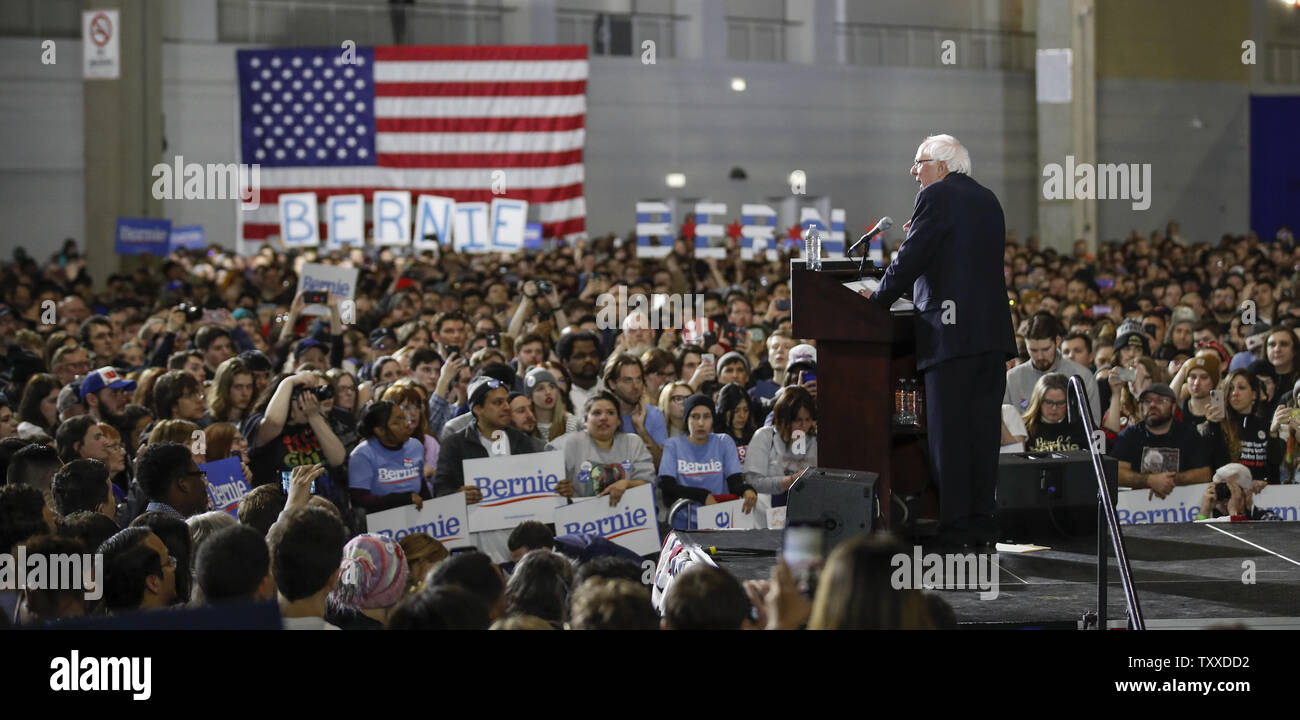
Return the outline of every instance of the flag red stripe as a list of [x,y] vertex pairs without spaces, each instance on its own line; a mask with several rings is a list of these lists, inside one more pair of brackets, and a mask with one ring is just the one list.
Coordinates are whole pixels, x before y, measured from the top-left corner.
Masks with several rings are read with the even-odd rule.
[[[434,195],[453,198],[457,202],[491,202],[492,198],[504,196],[493,194],[490,189],[432,189],[410,188],[342,187],[294,187],[268,188],[263,186],[260,191],[260,203],[267,204],[277,203],[280,195],[285,194],[307,192],[315,192],[320,203],[330,196],[356,194],[362,194],[367,202],[372,202],[373,191],[386,189],[409,190],[412,194],[413,198],[420,195]],[[521,188],[509,191],[504,197],[525,200],[531,204],[562,201],[583,197],[583,183],[575,183],[570,185],[545,188]]]
[[377,155],[377,164],[381,167],[410,168],[533,168],[569,165],[582,163],[582,149],[550,153],[407,153],[396,154],[382,153]]
[[482,132],[489,133],[512,132],[556,132],[585,128],[585,115],[554,117],[494,117],[396,118],[376,117],[376,132]]
[[530,61],[571,60],[585,60],[588,56],[587,46],[569,45],[565,46],[375,46],[374,58],[377,62],[388,61]]
[[562,236],[577,233],[585,232],[585,217],[576,217],[567,220],[543,224],[543,237]]
[[561,96],[586,94],[586,81],[557,81],[553,82],[376,82],[375,87],[376,97],[489,97],[524,96]]

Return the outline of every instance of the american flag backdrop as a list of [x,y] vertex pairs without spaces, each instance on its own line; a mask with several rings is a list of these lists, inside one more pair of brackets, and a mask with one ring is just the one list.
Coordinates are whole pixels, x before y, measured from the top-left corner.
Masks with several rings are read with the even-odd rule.
[[[461,202],[491,202],[495,171],[504,172],[505,192],[495,196],[529,201],[530,220],[542,223],[544,236],[571,237],[585,232],[584,165],[587,53],[586,46],[393,46],[355,49],[355,63],[345,63],[341,48],[290,48],[238,51],[241,163],[260,164],[260,208],[240,212],[239,242],[246,251],[254,251],[268,237],[279,234],[278,197],[284,193],[315,192],[321,205],[332,195],[364,194],[367,204],[367,238],[371,229],[369,203],[375,190],[407,190],[415,197],[422,194],[446,196]],[[330,230],[322,217],[321,236],[327,238]]]

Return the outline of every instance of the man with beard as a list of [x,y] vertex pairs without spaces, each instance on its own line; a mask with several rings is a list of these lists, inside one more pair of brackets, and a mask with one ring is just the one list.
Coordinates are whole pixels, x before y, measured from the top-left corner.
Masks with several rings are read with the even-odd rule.
[[645,400],[644,369],[639,360],[632,355],[624,353],[613,358],[606,368],[604,383],[606,389],[612,390],[618,400],[623,432],[636,434],[642,440],[655,465],[659,465],[664,445],[668,439],[667,422],[661,410]]
[[1149,495],[1165,498],[1175,486],[1210,482],[1211,474],[1203,439],[1191,424],[1173,420],[1176,396],[1166,383],[1154,383],[1141,393],[1139,402],[1144,421],[1126,427],[1118,436],[1110,454],[1118,460],[1119,485],[1133,488],[1149,488]]
[[1062,344],[1060,323],[1048,312],[1038,312],[1030,319],[1026,335],[1026,345],[1031,359],[1006,371],[1006,389],[1003,403],[1012,405],[1023,413],[1027,407],[1035,385],[1041,376],[1053,372],[1079,376],[1083,382],[1091,408],[1094,423],[1099,424],[1101,408],[1096,379],[1087,368],[1063,356],[1059,350]]
[[584,408],[588,398],[598,390],[604,389],[598,374],[601,362],[599,337],[595,333],[588,331],[581,331],[567,334],[561,338],[556,347],[556,354],[565,365],[572,378],[572,385],[568,393],[574,408]]
[[1240,312],[1236,300],[1236,288],[1225,280],[1219,283],[1212,293],[1210,303],[1210,310],[1213,314],[1215,320],[1222,324],[1228,324]]
[[644,313],[634,312],[627,315],[623,322],[621,343],[623,351],[635,357],[639,358],[648,350],[654,346],[654,332],[651,328],[649,319]]
[[93,371],[84,378],[80,386],[80,396],[89,413],[98,420],[118,428],[122,428],[122,414],[130,399],[127,393],[136,389],[137,383],[118,374],[114,368],[106,366]]

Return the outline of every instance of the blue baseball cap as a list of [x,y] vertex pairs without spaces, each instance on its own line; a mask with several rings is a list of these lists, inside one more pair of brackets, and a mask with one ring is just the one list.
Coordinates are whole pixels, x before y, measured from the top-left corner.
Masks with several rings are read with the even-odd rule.
[[82,380],[80,387],[80,397],[83,401],[89,395],[107,388],[114,388],[126,390],[134,390],[138,384],[134,381],[123,377],[112,366],[105,366],[91,372]]

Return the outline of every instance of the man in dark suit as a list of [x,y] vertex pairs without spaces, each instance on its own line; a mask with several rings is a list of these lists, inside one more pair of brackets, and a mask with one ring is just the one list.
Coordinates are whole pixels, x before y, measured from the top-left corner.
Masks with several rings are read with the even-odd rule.
[[930,460],[940,493],[940,544],[952,547],[991,546],[996,539],[995,492],[1000,436],[1000,407],[1005,388],[1005,360],[1017,356],[1003,273],[1005,219],[997,197],[970,177],[970,153],[951,135],[929,136],[918,148],[911,172],[921,186],[905,239],[873,298],[887,308],[910,288],[916,307],[917,368],[924,375]]

